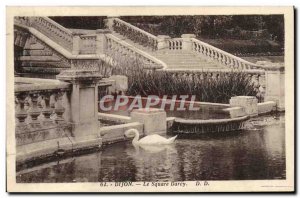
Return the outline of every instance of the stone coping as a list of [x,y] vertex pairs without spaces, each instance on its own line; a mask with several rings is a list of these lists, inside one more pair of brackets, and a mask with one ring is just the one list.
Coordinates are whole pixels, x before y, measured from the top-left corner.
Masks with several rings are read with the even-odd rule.
[[98,130],[98,133],[102,136],[103,136],[112,132],[112,131],[121,129],[123,130],[136,127],[138,126],[142,126],[144,124],[137,122],[131,122],[133,123],[128,123],[115,125],[109,126],[100,127]]
[[61,72],[61,73],[56,76],[57,79],[65,81],[73,81],[77,80],[81,81],[96,80],[100,80],[102,79],[102,75],[97,71],[79,70],[72,69],[70,70],[65,70]]
[[[203,105],[218,106],[226,107],[230,107],[230,104],[221,103],[217,103],[205,102],[193,101],[193,104]],[[167,100],[171,101],[173,100],[169,98],[167,99],[160,98],[160,101]],[[128,98],[133,99],[138,96],[127,96]],[[145,97],[141,97],[142,100],[146,100],[149,98]],[[178,103],[182,101],[180,100],[176,100],[174,101]],[[186,103],[190,103],[192,101],[185,101]]]
[[218,73],[226,73],[237,72],[241,72],[249,74],[265,74],[265,71],[262,69],[257,69],[245,70],[239,71],[241,70],[225,69],[160,69],[156,71],[162,71],[178,73],[186,73],[190,72],[197,73],[209,72]]
[[135,109],[131,112],[133,113],[137,112],[138,113],[148,113],[146,114],[151,113],[149,114],[154,113],[166,112],[162,109],[156,108],[141,108],[139,109]]
[[35,91],[53,90],[66,89],[70,89],[71,84],[66,82],[64,82],[57,80],[49,79],[33,78],[19,77],[15,77],[15,92]]
[[232,122],[240,121],[244,121],[250,118],[248,117],[250,116],[244,116],[240,117],[227,119],[216,119],[202,120],[198,119],[200,120],[194,120],[196,119],[190,120],[179,118],[175,118],[175,122],[185,124],[222,124]]
[[98,112],[98,119],[109,120],[111,121],[124,122],[126,123],[131,122],[131,117],[127,116],[117,115],[116,114],[102,113]]

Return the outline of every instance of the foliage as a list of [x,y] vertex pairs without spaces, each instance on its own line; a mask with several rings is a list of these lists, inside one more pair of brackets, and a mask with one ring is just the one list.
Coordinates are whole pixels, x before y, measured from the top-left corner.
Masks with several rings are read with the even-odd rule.
[[251,82],[246,73],[242,72],[230,72],[228,73],[218,72],[218,78],[210,78],[208,72],[204,72],[201,74],[205,77],[201,78],[196,75],[192,77],[181,75],[175,75],[163,70],[159,71],[146,70],[141,67],[142,63],[136,60],[135,64],[131,64],[130,66],[123,64],[123,67],[114,70],[114,74],[122,74],[128,76],[128,81],[129,87],[127,93],[129,95],[142,95],[140,96],[156,95],[160,96],[167,95],[171,97],[174,95],[196,95],[196,100],[205,102],[228,103],[231,97],[239,95],[256,96],[257,92],[256,87]]
[[[146,24],[150,27],[156,27],[155,34],[169,35],[172,37],[179,37],[183,34],[188,33],[194,33],[199,38],[203,37],[208,38],[223,38],[225,30],[236,29],[240,29],[246,31],[255,31],[266,30],[271,38],[282,43],[284,39],[284,20],[283,15],[210,15],[186,16],[182,16],[147,16],[136,18],[138,17],[122,17],[122,19],[135,24],[139,26],[143,24],[145,25],[142,27],[147,29],[145,30],[153,33],[153,28],[147,28]],[[159,26],[152,26],[155,24],[159,24]],[[236,35],[237,40],[240,35]]]

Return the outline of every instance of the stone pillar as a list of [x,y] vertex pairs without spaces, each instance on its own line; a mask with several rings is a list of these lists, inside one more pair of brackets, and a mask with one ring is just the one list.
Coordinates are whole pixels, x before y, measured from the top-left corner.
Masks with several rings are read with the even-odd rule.
[[165,111],[161,109],[151,108],[142,108],[134,110],[131,113],[131,118],[132,122],[138,122],[143,124],[144,126],[144,135],[157,134],[165,134],[166,132],[167,127],[166,118],[166,113]]
[[113,31],[113,20],[114,18],[118,18],[120,16],[108,16],[107,19],[104,20],[106,28],[107,28],[112,31]]
[[81,39],[79,35],[73,35],[73,41],[72,54],[77,55],[80,53],[80,45]]
[[182,39],[183,37],[182,50],[186,50],[191,51],[192,49],[192,43],[191,38],[196,38],[195,34],[182,34],[181,37]]
[[171,39],[171,37],[166,35],[159,35],[157,36],[158,40],[158,45],[157,43],[158,50],[168,49],[169,45],[168,47],[168,39]]
[[109,87],[108,90],[110,94],[114,93],[118,93],[120,92],[125,93],[128,89],[128,78],[127,76],[119,75],[114,75],[110,77],[109,76],[108,80],[113,80],[112,86]]
[[98,129],[99,125],[98,118],[98,86],[102,77],[98,72],[94,71],[72,70],[65,70],[60,73],[57,77],[58,80],[64,81],[72,83],[72,91],[68,97],[70,112],[68,120],[72,125],[72,133],[75,139],[86,139],[86,138],[94,140],[99,139],[98,134]]
[[96,32],[96,53],[99,54],[104,54],[106,50],[107,46],[107,43],[106,34],[110,34],[112,32],[108,29],[97,29]]
[[257,116],[258,114],[258,101],[256,97],[252,96],[234,96],[236,97],[231,97],[230,102],[230,106],[233,107],[243,107],[246,114],[250,116]]
[[265,101],[272,101],[276,102],[278,112],[279,111],[284,111],[285,109],[285,74],[284,65],[282,64],[274,64],[265,68],[266,72],[265,78],[266,84]]

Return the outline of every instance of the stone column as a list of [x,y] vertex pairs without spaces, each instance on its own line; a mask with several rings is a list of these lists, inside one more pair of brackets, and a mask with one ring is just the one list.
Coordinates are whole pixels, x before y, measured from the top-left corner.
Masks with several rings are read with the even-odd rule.
[[107,29],[97,29],[96,32],[96,53],[99,54],[104,54],[106,50],[107,46],[107,43],[106,34],[110,34],[111,32],[111,30]]
[[171,37],[166,35],[159,35],[157,36],[158,40],[158,45],[157,43],[158,50],[168,49],[169,45],[168,47],[168,39],[172,38]]
[[278,112],[279,111],[284,111],[285,109],[285,74],[284,65],[282,64],[275,64],[273,63],[272,65],[268,66],[265,68],[266,72],[265,79],[266,84],[265,101],[272,101],[276,102]]
[[182,39],[183,37],[182,50],[186,50],[191,51],[192,49],[192,43],[191,38],[196,38],[195,34],[182,34],[181,37]]
[[77,142],[83,139],[89,139],[93,141],[100,140],[98,136],[98,129],[99,125],[98,118],[98,86],[102,78],[102,76],[96,71],[70,70],[65,70],[60,73],[57,77],[58,80],[64,81],[72,83],[72,90],[68,97],[70,111],[69,116],[67,119],[72,125],[72,133]]

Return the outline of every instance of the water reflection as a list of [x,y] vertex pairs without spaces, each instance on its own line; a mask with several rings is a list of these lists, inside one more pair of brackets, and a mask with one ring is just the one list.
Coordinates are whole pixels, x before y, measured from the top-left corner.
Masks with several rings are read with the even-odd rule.
[[[149,146],[134,147],[131,142],[120,143],[107,147],[104,151],[77,157],[57,162],[53,162],[29,169],[20,171],[17,175],[17,182],[86,182],[109,181],[165,181],[210,180],[235,180],[268,179],[285,179],[285,144],[284,121],[284,115],[277,117],[267,116],[251,120],[256,123],[255,128],[258,130],[245,130],[229,135],[222,135],[189,139],[177,139],[175,145],[153,147]],[[275,119],[277,122],[270,121]]]

